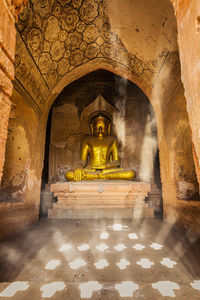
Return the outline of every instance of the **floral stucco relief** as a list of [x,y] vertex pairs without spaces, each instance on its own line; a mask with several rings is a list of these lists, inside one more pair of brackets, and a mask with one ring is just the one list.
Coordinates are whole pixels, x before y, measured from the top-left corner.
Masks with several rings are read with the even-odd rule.
[[[27,44],[28,49],[35,63],[38,67],[50,90],[54,87],[59,80],[69,71],[84,63],[99,57],[104,58],[113,62],[117,62],[125,66],[134,74],[138,76],[143,76],[147,83],[150,85],[156,71],[156,62],[149,62],[146,64],[136,56],[128,52],[116,33],[111,30],[104,0],[30,0],[30,2],[19,15],[19,19],[17,25],[24,43]],[[19,57],[17,68],[21,68],[20,53],[17,53]]]

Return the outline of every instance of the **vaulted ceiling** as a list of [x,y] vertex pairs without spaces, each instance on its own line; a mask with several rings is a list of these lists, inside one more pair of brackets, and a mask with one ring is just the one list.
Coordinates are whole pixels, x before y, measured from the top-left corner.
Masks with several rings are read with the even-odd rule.
[[42,110],[49,95],[64,77],[75,71],[79,72],[80,66],[85,67],[85,74],[88,73],[88,64],[95,64],[96,69],[109,65],[114,69],[119,68],[131,78],[139,78],[150,90],[170,53],[177,53],[177,38],[176,23],[173,8],[169,0],[89,0],[30,0],[19,16],[17,24],[16,63],[16,73],[15,88],[24,89],[38,108]]

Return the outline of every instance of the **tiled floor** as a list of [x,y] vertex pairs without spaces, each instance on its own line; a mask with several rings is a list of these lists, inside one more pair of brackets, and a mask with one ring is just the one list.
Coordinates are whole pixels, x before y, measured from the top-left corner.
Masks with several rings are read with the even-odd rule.
[[86,220],[84,221],[69,221],[52,223],[48,222],[38,224],[0,244],[0,299],[26,300],[51,299],[110,299],[150,299],[154,300],[161,299],[184,299],[191,300],[200,299],[200,236],[183,231],[175,225],[170,226],[159,220],[152,220],[136,223],[125,220],[121,223],[111,220],[102,220],[98,221]]

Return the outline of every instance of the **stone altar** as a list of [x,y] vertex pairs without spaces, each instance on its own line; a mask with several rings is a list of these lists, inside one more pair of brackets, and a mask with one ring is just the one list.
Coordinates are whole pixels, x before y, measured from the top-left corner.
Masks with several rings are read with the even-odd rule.
[[51,184],[51,192],[53,192],[58,201],[53,204],[53,208],[48,210],[48,219],[73,219],[108,218],[118,217],[121,218],[134,218],[154,217],[153,208],[148,207],[148,204],[144,202],[145,197],[147,197],[150,190],[150,184],[142,182],[128,181],[84,181],[80,182],[58,182],[54,184]]

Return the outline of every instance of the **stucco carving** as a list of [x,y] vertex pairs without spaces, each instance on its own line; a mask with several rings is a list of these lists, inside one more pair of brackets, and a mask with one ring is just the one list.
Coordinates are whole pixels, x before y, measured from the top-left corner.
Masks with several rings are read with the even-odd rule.
[[[105,3],[104,0],[69,0],[65,1],[61,0],[47,0],[43,1],[35,0],[31,0],[20,14],[17,26],[22,38],[28,49],[35,63],[39,69],[50,90],[52,90],[61,78],[68,72],[84,63],[97,58],[103,58],[115,63],[119,63],[128,68],[131,73],[139,77],[143,77],[147,85],[151,86],[156,70],[157,61],[151,61],[145,62],[138,58],[136,54],[129,53],[123,44],[116,32],[111,31]],[[158,59],[159,61],[163,60],[166,53],[162,53]],[[16,66],[17,71],[19,72],[18,66]],[[22,54],[18,53],[19,57]]]
[[[49,88],[48,88],[44,79],[35,64],[32,57],[28,53],[28,51],[23,43],[19,34],[17,34],[16,44],[15,75],[17,82],[20,82],[24,89],[29,92],[27,93],[32,99],[32,100],[41,111],[45,103],[45,99],[46,99],[49,93]],[[44,61],[46,58],[46,64],[51,67],[50,61],[51,63],[50,53],[46,53],[46,57],[40,56],[39,60],[37,60],[38,65],[43,68],[43,72],[48,72],[47,66],[44,66]],[[35,55],[34,58],[37,59],[37,55]]]

